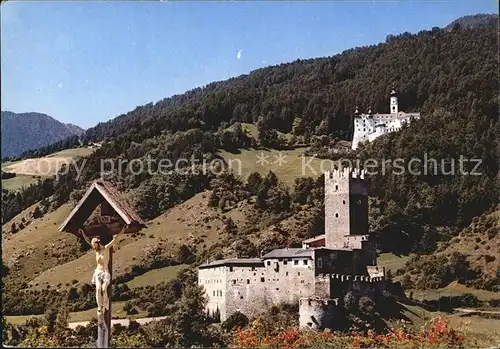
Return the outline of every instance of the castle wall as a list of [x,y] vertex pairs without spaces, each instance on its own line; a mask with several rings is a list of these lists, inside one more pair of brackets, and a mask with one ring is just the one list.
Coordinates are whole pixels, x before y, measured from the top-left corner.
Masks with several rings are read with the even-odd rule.
[[217,311],[221,314],[226,313],[226,287],[227,285],[226,266],[220,266],[212,268],[207,268],[199,269],[198,274],[198,284],[204,287],[206,298],[207,296],[208,302],[206,308],[210,315],[215,315]]
[[299,328],[317,330],[331,327],[334,324],[337,305],[336,301],[331,299],[305,298],[301,298],[299,302]]
[[[259,313],[270,306],[285,302],[290,303],[297,302],[300,297],[311,296],[314,292],[314,269],[313,260],[305,258],[290,258],[281,260],[275,259],[265,260],[264,267],[253,268],[249,266],[233,266],[232,271],[226,266],[224,297],[218,298],[213,296],[213,288],[206,289],[209,300],[209,307],[213,310],[216,306],[220,308],[221,322],[234,312],[238,311],[250,317]],[[213,274],[215,278],[218,274]],[[213,282],[208,284],[213,285]]]

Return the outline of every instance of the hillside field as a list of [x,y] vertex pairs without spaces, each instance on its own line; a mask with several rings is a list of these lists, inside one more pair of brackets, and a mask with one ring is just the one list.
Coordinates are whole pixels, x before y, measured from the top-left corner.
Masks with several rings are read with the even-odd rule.
[[56,174],[64,164],[70,163],[72,159],[79,157],[84,157],[90,155],[95,149],[85,147],[68,149],[39,158],[33,158],[10,162],[6,162],[1,164],[2,171],[16,173],[16,177],[4,180],[2,180],[2,188],[9,190],[17,190],[35,183],[40,179],[48,178]]
[[226,151],[220,151],[218,154],[226,161],[233,171],[246,180],[249,175],[253,172],[257,172],[264,176],[270,171],[274,172],[278,178],[290,187],[292,187],[296,178],[303,177],[309,177],[316,178],[322,174],[324,170],[330,169],[332,162],[309,156],[303,156],[303,153],[308,149],[304,147],[291,150],[257,149],[241,149],[238,154],[231,153]]

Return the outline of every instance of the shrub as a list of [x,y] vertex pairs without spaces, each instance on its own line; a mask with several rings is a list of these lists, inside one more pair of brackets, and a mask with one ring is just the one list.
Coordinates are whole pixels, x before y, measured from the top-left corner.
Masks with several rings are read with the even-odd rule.
[[249,320],[245,315],[240,312],[237,311],[229,316],[227,320],[222,323],[222,328],[223,328],[227,331],[231,331],[234,329],[239,328],[243,328],[248,325],[249,321]]

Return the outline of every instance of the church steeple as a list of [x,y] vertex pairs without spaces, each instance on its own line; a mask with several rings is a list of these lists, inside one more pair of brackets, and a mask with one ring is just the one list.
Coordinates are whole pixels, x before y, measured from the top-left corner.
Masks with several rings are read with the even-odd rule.
[[398,102],[397,95],[394,89],[391,91],[390,98],[390,113],[393,114],[397,114],[398,112]]

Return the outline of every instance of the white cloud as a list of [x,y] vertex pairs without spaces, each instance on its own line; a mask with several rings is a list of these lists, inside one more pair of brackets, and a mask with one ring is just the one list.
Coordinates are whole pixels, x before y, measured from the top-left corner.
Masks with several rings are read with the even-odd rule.
[[237,54],[237,56],[236,56],[238,60],[241,59],[242,55],[243,49],[240,49]]

